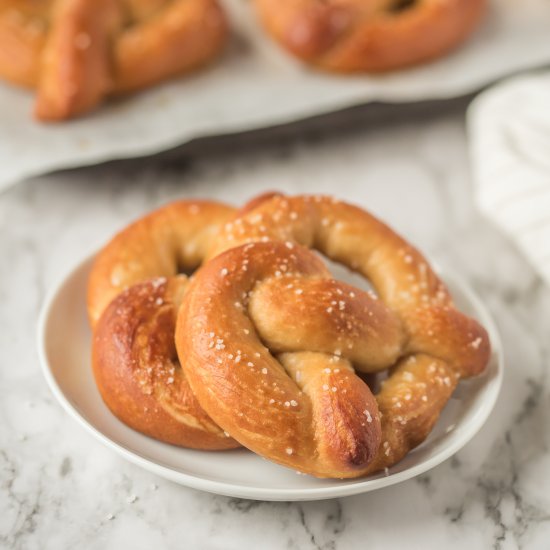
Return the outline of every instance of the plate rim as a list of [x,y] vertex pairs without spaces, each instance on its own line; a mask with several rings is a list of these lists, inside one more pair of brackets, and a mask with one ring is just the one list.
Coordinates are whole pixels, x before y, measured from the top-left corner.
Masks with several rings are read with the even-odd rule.
[[56,379],[48,359],[47,348],[47,329],[53,305],[69,281],[94,260],[95,252],[82,257],[60,276],[47,292],[38,317],[37,332],[38,355],[42,373],[50,390],[64,411],[100,442],[128,461],[166,479],[190,488],[224,496],[255,500],[278,501],[306,501],[330,499],[355,495],[391,486],[413,478],[443,463],[465,446],[483,427],[493,410],[501,390],[504,371],[504,362],[502,344],[498,328],[490,312],[478,295],[462,277],[436,261],[431,261],[431,264],[444,281],[451,280],[474,308],[479,316],[483,317],[482,321],[491,338],[492,357],[496,365],[495,375],[486,396],[484,407],[479,411],[476,422],[467,427],[462,435],[435,455],[418,464],[399,472],[372,479],[345,480],[347,484],[328,487],[289,489],[265,488],[207,479],[177,470],[149,459],[113,440],[96,427],[82,415],[67,396]]

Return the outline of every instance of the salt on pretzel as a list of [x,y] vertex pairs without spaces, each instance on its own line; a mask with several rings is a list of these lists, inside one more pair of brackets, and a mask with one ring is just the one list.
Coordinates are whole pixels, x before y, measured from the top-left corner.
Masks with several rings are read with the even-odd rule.
[[392,70],[426,61],[441,56],[465,40],[475,27],[486,7],[486,0],[253,0],[264,26],[276,41],[300,59],[326,70],[344,72],[376,72]]
[[221,49],[227,33],[225,16],[216,0],[88,0],[0,0],[0,76],[17,84],[39,89],[34,113],[40,120],[62,120],[79,115],[94,108],[105,96],[132,92],[193,69],[211,60]]
[[[490,347],[486,331],[475,321],[456,310],[448,291],[422,255],[383,223],[361,209],[324,197],[274,197],[257,201],[245,214],[225,226],[209,256],[214,257],[196,276],[180,310],[176,330],[177,353],[188,358],[183,368],[201,405],[215,421],[246,447],[281,464],[321,477],[355,477],[394,465],[426,438],[460,379],[481,373],[489,361]],[[380,300],[366,299],[361,292],[336,283],[298,244],[313,248],[369,278]],[[365,387],[360,385],[352,369],[373,373],[389,367],[393,370],[376,398],[380,417]],[[381,418],[381,445],[375,426]]]
[[[328,304],[335,300],[350,300],[350,293],[355,294],[352,308],[342,316],[350,326],[346,341],[362,365],[378,368],[385,363],[391,364],[402,336],[395,318],[382,304],[363,292],[333,280],[323,263],[305,248],[275,242],[255,243],[232,249],[208,262],[195,276],[178,315],[176,338],[178,355],[188,357],[183,367],[196,397],[212,418],[243,445],[265,457],[300,471],[328,477],[351,477],[357,475],[373,460],[380,445],[380,423],[376,402],[369,388],[354,372],[348,359],[348,346],[335,356],[337,346],[342,346],[339,318],[326,312]],[[285,315],[272,317],[277,310],[274,306],[285,301]],[[386,336],[387,346],[378,345]]]
[[176,314],[188,284],[187,276],[178,272],[192,272],[202,262],[220,226],[234,215],[234,209],[221,204],[203,201],[179,201],[160,208],[130,225],[113,238],[96,257],[89,279],[88,292],[88,307],[90,323],[94,329],[93,339],[92,362],[96,382],[105,403],[118,418],[131,427],[156,439],[186,447],[214,450],[232,448],[239,445],[213,422],[200,406],[191,390],[179,363],[186,360],[183,355],[178,361],[174,340]]

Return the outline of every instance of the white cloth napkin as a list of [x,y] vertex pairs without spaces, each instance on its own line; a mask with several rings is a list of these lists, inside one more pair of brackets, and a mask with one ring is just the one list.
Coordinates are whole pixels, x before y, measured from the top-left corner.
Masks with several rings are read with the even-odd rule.
[[544,279],[550,284],[550,73],[546,72],[512,79],[494,87],[476,98],[468,110],[468,121],[475,194],[480,209],[514,240]]

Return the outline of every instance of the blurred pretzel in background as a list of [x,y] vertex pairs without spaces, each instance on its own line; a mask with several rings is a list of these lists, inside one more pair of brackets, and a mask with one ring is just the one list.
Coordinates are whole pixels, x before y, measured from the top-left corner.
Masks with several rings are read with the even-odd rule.
[[[487,332],[474,320],[457,311],[444,283],[438,278],[425,258],[395,232],[364,210],[327,197],[270,195],[255,200],[234,220],[228,222],[213,243],[209,260],[194,277],[182,302],[176,326],[176,346],[192,390],[207,413],[236,440],[258,454],[294,469],[321,477],[357,477],[394,465],[428,436],[460,379],[477,375],[485,369],[491,353]],[[368,293],[332,279],[321,259],[303,247],[312,248],[366,277],[377,293]],[[376,373],[390,369],[376,397],[355,372]]]
[[[188,72],[210,61],[220,52],[227,35],[227,19],[216,0],[0,0],[0,76],[14,83],[37,89],[35,116],[42,121],[66,120],[90,111],[106,97],[134,92],[171,77]],[[271,36],[295,56],[322,69],[341,72],[381,72],[417,64],[443,55],[466,39],[483,15],[488,0],[254,0],[261,21]]]
[[219,53],[225,41],[227,28],[225,16],[216,0],[0,0],[0,76],[14,83],[37,89],[35,116],[42,121],[57,121],[74,117],[93,109],[107,96],[130,93],[152,85],[163,80],[192,70],[206,63]]
[[382,72],[409,66],[440,57],[463,42],[472,32],[483,15],[487,0],[254,0],[260,20],[270,35],[289,52],[304,61],[322,69],[339,72]]

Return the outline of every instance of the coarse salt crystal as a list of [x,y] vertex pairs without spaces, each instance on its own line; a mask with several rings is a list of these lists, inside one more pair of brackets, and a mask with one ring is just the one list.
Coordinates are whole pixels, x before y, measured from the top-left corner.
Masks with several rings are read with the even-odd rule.
[[472,348],[477,349],[479,348],[482,342],[482,338],[480,337],[478,337],[478,338],[471,342],[470,345]]

